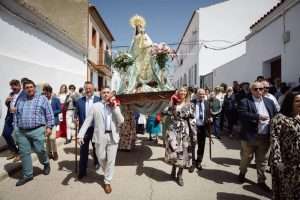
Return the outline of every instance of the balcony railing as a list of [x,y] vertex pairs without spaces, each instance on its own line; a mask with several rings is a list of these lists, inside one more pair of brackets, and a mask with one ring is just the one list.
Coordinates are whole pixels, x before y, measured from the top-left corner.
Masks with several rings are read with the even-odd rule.
[[90,60],[97,65],[109,67],[110,68],[112,61],[111,55],[110,55],[108,51],[104,51],[104,49],[89,48],[88,56],[89,60]]

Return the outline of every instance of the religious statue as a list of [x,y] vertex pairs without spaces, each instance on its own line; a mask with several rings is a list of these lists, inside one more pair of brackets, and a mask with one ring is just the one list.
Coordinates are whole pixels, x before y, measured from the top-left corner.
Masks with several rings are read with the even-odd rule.
[[146,22],[143,17],[136,15],[130,19],[130,23],[134,30],[134,34],[132,42],[130,48],[128,52],[132,57],[134,59],[134,63],[128,67],[127,72],[123,74],[123,78],[121,75],[121,86],[118,93],[124,93],[131,94],[129,93],[152,92],[161,91],[172,90],[172,87],[166,82],[161,80],[161,78],[157,75],[160,74],[160,69],[157,64],[151,53],[151,49],[153,45],[152,41],[145,31]]

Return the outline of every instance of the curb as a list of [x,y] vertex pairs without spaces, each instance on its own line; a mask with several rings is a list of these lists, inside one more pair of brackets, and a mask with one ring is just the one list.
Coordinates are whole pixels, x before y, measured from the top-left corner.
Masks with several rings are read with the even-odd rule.
[[[19,163],[12,163],[12,166],[7,169],[1,169],[0,174],[0,182],[4,181],[7,178],[13,174],[21,170],[22,168],[21,162],[17,162]],[[56,140],[57,148],[58,148],[64,144],[65,140],[64,138],[60,138]],[[36,154],[34,153],[31,154],[32,158],[32,163],[34,164],[36,164],[34,163],[38,161],[38,158]]]

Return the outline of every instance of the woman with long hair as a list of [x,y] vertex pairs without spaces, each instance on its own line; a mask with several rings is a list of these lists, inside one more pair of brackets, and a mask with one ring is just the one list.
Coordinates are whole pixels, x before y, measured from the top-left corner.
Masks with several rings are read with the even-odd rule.
[[270,165],[271,165],[272,180],[273,198],[275,200],[293,200],[300,199],[300,130],[300,91],[296,92],[289,92],[286,96],[284,100],[279,114],[274,117],[272,121],[271,132],[271,161]]
[[182,174],[185,167],[189,168],[192,164],[191,139],[195,139],[196,137],[194,114],[195,109],[189,98],[188,91],[186,87],[182,87],[172,96],[171,101],[169,106],[164,113],[171,117],[171,123],[166,133],[166,147],[165,158],[168,163],[172,164],[172,170],[171,175],[177,182],[180,186],[184,185]]

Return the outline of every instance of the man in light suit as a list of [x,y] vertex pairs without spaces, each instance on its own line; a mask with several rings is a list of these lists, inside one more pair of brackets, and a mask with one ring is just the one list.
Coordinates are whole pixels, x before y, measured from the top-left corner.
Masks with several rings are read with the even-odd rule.
[[263,83],[259,82],[254,82],[251,86],[251,92],[252,96],[242,99],[238,107],[239,116],[241,123],[241,152],[240,173],[238,179],[242,184],[245,180],[245,175],[247,171],[247,168],[253,157],[255,155],[256,164],[258,180],[258,186],[264,190],[270,193],[270,188],[266,185],[265,180],[266,180],[265,171],[268,160],[270,145],[270,124],[271,120],[277,112],[277,110],[273,101],[263,96],[264,87]]
[[[84,83],[85,96],[81,97],[76,103],[76,115],[79,122],[79,129],[81,128],[92,105],[97,102],[100,102],[101,98],[97,96],[94,96],[94,87],[92,82],[86,82]],[[90,142],[92,142],[92,139],[94,131],[94,126],[93,122],[89,128],[88,128],[86,133],[84,137],[84,142],[80,147],[80,155],[79,168],[79,172],[78,179],[82,179],[86,174],[88,161],[89,147]],[[93,148],[93,152],[94,164],[97,170],[99,166],[98,160],[96,156],[94,143],[92,143]]]
[[104,189],[107,194],[111,193],[111,183],[113,175],[116,156],[118,147],[119,137],[119,129],[120,125],[124,122],[124,118],[120,110],[119,106],[117,102],[112,95],[110,88],[104,87],[101,92],[102,101],[97,103],[93,104],[80,130],[78,135],[79,143],[83,145],[84,141],[83,138],[89,127],[94,123],[94,132],[92,141],[95,143],[96,153],[98,159],[100,164],[103,169],[104,173],[104,180],[105,184]]

